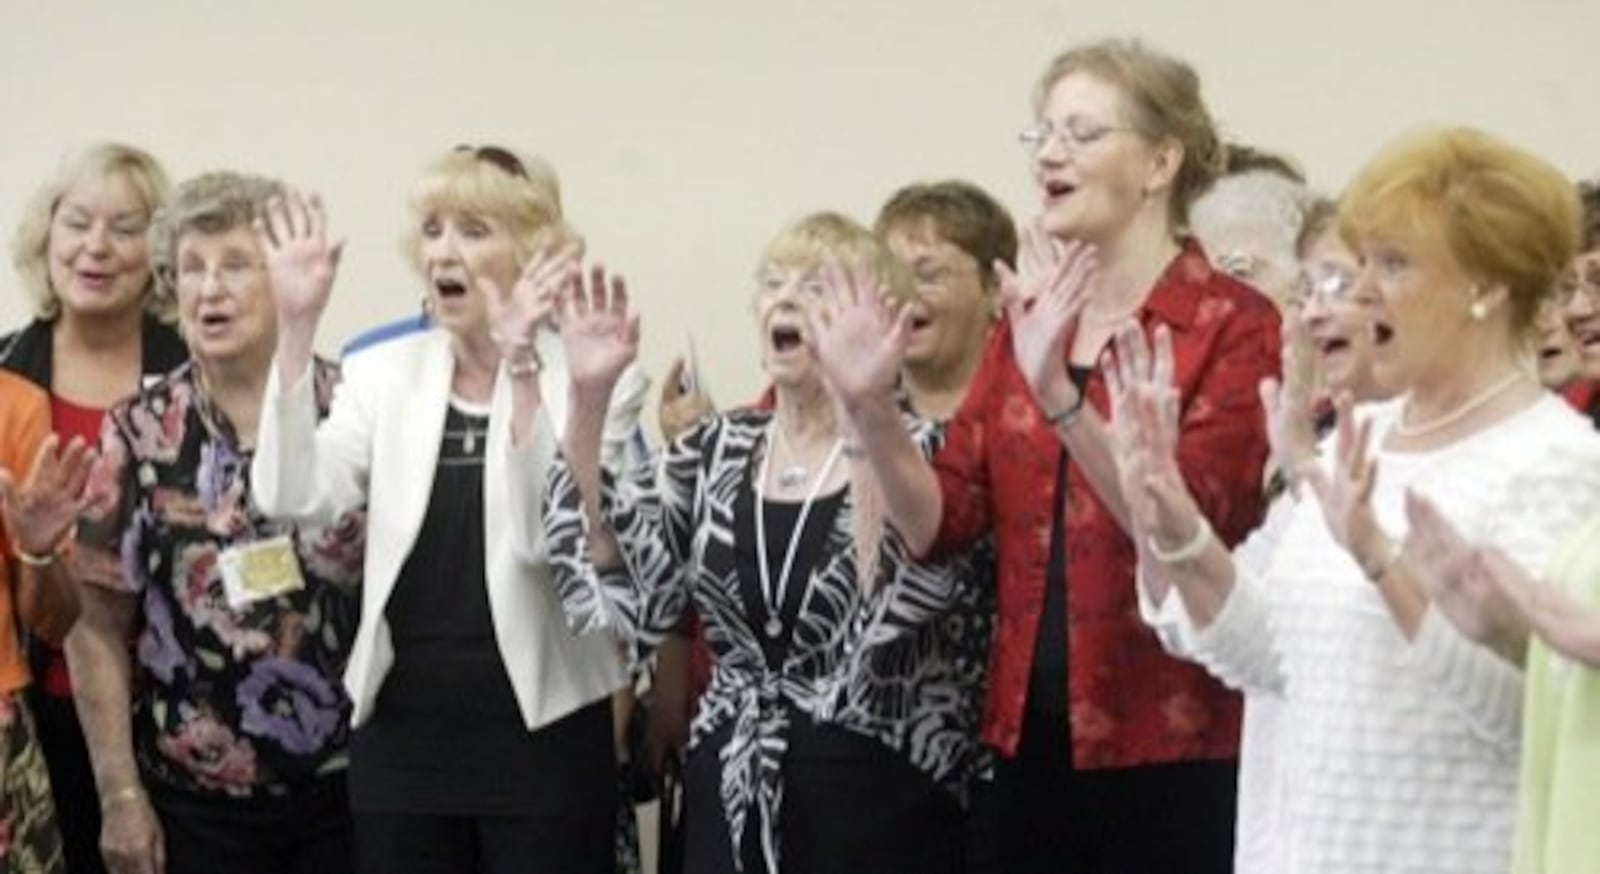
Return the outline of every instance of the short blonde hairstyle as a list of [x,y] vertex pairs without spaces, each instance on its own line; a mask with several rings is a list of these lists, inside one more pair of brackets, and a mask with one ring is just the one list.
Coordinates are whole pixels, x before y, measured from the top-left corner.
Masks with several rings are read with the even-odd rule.
[[453,211],[485,216],[507,226],[516,242],[519,265],[540,249],[582,240],[564,219],[559,181],[553,168],[540,158],[496,146],[460,146],[430,161],[413,187],[409,205],[415,220],[404,236],[401,247],[412,264],[420,270],[422,265],[421,221],[432,212]]
[[1340,232],[1354,249],[1360,239],[1373,236],[1436,243],[1479,282],[1503,286],[1508,290],[1512,329],[1520,338],[1532,334],[1540,306],[1577,253],[1580,242],[1581,213],[1575,188],[1563,174],[1543,159],[1481,131],[1467,128],[1445,128],[1408,135],[1389,145],[1357,174],[1340,200]]
[[225,233],[241,227],[249,228],[254,220],[263,215],[267,203],[273,198],[285,194],[285,186],[277,180],[227,171],[214,171],[179,183],[167,205],[157,212],[149,230],[151,264],[161,287],[161,296],[175,302],[176,265],[177,253],[182,238],[189,233],[214,234]]
[[1122,119],[1153,145],[1175,140],[1182,148],[1181,164],[1173,180],[1169,203],[1169,220],[1174,230],[1186,230],[1190,206],[1220,176],[1227,157],[1211,115],[1203,100],[1199,77],[1189,64],[1134,40],[1112,39],[1070,49],[1052,60],[1038,83],[1034,98],[1035,112],[1041,112],[1050,92],[1060,80],[1074,73],[1087,73],[1116,87],[1122,94],[1128,118]]
[[[31,300],[36,317],[53,320],[60,312],[60,299],[50,280],[48,254],[50,234],[56,212],[68,191],[85,179],[121,176],[138,194],[148,217],[152,217],[168,198],[171,186],[166,172],[155,158],[144,150],[122,143],[106,142],[94,145],[66,160],[53,178],[38,191],[25,209],[13,239],[12,259],[23,288]],[[172,315],[165,299],[158,292],[153,278],[144,290],[144,307],[165,319]]]
[[835,261],[847,266],[864,260],[871,265],[873,274],[890,296],[900,300],[912,300],[914,295],[910,274],[907,268],[871,230],[845,215],[831,211],[820,211],[806,215],[783,228],[767,245],[761,257],[759,270],[774,267],[812,273],[825,263]]

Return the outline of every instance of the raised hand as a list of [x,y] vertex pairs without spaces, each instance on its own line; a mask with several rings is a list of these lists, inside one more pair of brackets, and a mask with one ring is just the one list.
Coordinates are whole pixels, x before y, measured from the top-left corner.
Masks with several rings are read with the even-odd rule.
[[577,279],[560,299],[559,323],[569,376],[574,386],[586,390],[609,392],[623,372],[637,358],[640,335],[639,316],[629,309],[629,297],[625,281],[620,275],[608,277],[604,266],[597,264],[591,268],[586,286]]
[[280,320],[294,326],[314,326],[326,308],[342,252],[343,241],[329,239],[325,211],[318,194],[306,196],[294,189],[270,200],[264,211],[253,223],[259,246],[264,255]]
[[1286,314],[1281,326],[1283,380],[1264,379],[1259,386],[1260,399],[1265,417],[1271,455],[1271,467],[1289,477],[1291,484],[1295,484],[1297,473],[1316,453],[1316,436],[1312,409],[1313,381],[1312,352],[1309,334],[1302,319]]
[[1174,370],[1171,337],[1164,325],[1156,328],[1154,349],[1147,345],[1142,327],[1131,319],[1114,334],[1115,356],[1108,351],[1100,361],[1112,398],[1112,427],[1122,493],[1135,526],[1165,549],[1174,550],[1191,540],[1202,523],[1200,510],[1188,491],[1175,457],[1179,431],[1177,390],[1172,381]]
[[892,392],[899,374],[909,331],[909,315],[903,306],[888,300],[869,263],[861,261],[847,267],[834,262],[822,265],[818,275],[826,293],[821,306],[805,310],[807,325],[805,341],[819,367],[825,385],[836,404],[847,409],[867,398]]
[[1506,642],[1523,639],[1526,628],[1515,603],[1505,596],[1506,587],[1522,588],[1531,584],[1529,577],[1513,564],[1497,569],[1509,579],[1497,580],[1478,549],[1464,538],[1431,501],[1413,492],[1407,492],[1406,511],[1409,527],[1404,553],[1409,566],[1420,579],[1430,599],[1446,618],[1470,639],[1499,648]]
[[0,509],[13,542],[19,551],[40,556],[52,553],[67,536],[79,517],[91,502],[86,487],[98,454],[80,438],[75,437],[59,452],[59,438],[53,434],[47,436],[39,447],[26,480],[19,487],[10,471],[0,469]]
[[536,361],[534,350],[535,336],[539,326],[557,313],[564,295],[570,293],[580,285],[581,266],[579,262],[581,247],[574,242],[556,249],[540,249],[527,263],[510,289],[502,288],[488,276],[478,276],[475,281],[485,298],[492,339],[504,360],[515,363]]
[[1067,372],[1065,350],[1088,296],[1097,268],[1094,246],[1080,242],[1062,243],[1036,225],[1022,230],[1018,272],[997,261],[994,268],[1000,281],[999,295],[1012,331],[1014,357],[1040,408],[1052,413],[1076,404],[1076,391]]
[[690,428],[702,418],[715,410],[712,400],[697,387],[691,389],[685,386],[684,373],[687,364],[681,356],[673,361],[665,378],[658,410],[658,419],[664,439],[670,441]]
[[1370,578],[1381,575],[1389,563],[1386,553],[1389,540],[1378,524],[1371,506],[1371,497],[1377,478],[1377,462],[1371,455],[1371,421],[1367,420],[1357,425],[1353,418],[1353,399],[1346,393],[1340,395],[1335,404],[1337,416],[1335,456],[1331,470],[1327,470],[1314,458],[1300,465],[1300,474],[1319,500],[1327,524],[1336,541],[1353,556]]

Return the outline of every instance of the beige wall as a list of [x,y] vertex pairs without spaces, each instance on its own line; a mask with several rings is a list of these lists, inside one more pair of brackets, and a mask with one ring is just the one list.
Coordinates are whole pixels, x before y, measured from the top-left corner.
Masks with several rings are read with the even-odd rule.
[[[1136,34],[1186,57],[1202,71],[1212,108],[1230,134],[1296,154],[1319,183],[1336,187],[1386,136],[1423,122],[1468,122],[1527,143],[1574,175],[1600,171],[1600,66],[1594,55],[1600,0],[1356,0],[1313,4],[1292,0],[1075,0],[662,0],[445,1],[222,0],[0,0],[0,107],[6,160],[0,164],[0,227],[8,234],[26,197],[67,150],[99,138],[123,138],[153,149],[179,177],[221,165],[267,173],[322,191],[350,246],[321,344],[329,351],[362,326],[412,310],[419,285],[398,254],[407,181],[431,154],[461,142],[504,142],[545,154],[561,172],[569,211],[599,256],[629,274],[645,312],[645,366],[658,374],[692,325],[712,390],[724,402],[749,396],[760,382],[747,305],[753,259],[779,223],[811,208],[840,207],[865,219],[892,188],[912,179],[961,174],[989,187],[1024,217],[1033,199],[1015,133],[1028,119],[1032,81],[1052,54],[1071,43],[1106,35]],[[0,325],[23,319],[24,304],[14,292],[0,295]]]

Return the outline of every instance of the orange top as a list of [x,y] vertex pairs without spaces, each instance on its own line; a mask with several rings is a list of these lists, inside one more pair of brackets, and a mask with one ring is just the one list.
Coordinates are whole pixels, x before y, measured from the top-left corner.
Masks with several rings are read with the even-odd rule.
[[[18,483],[26,477],[41,443],[50,432],[50,413],[47,395],[38,387],[21,377],[8,371],[0,371],[0,467],[7,469]],[[29,684],[29,668],[18,638],[18,623],[14,614],[14,587],[17,569],[9,533],[0,525],[0,693],[11,693]]]

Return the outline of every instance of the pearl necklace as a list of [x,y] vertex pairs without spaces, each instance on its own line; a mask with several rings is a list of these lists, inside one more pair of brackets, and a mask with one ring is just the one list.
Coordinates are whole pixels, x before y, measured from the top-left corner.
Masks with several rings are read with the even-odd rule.
[[1412,425],[1405,423],[1406,413],[1411,407],[1409,398],[1393,428],[1395,435],[1408,439],[1426,436],[1442,430],[1460,421],[1473,412],[1482,407],[1513,386],[1526,375],[1521,371],[1515,371],[1490,386],[1458,407],[1428,422]]

